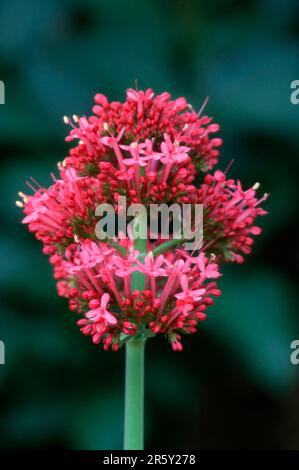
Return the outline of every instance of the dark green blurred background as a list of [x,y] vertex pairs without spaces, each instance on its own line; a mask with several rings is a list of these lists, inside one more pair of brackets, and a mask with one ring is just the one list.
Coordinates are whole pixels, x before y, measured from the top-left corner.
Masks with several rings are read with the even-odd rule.
[[24,181],[31,175],[47,186],[50,180],[49,174],[66,154],[68,146],[63,140],[67,131],[61,120],[63,114],[89,113],[95,92],[105,93],[112,99],[122,99],[126,88],[132,86],[136,78],[140,88],[151,87],[158,92],[168,90],[175,96],[185,95],[198,109],[206,96],[211,96],[206,111],[222,125],[223,151],[219,167],[224,170],[231,159],[235,159],[229,175],[240,178],[249,186],[259,181],[271,197],[265,206],[270,214],[261,221],[264,231],[246,265],[227,265],[220,283],[223,293],[198,334],[184,340],[184,353],[175,354],[162,338],[147,343],[146,448],[299,448],[299,368],[290,364],[290,342],[299,337],[299,315],[296,296],[298,265],[296,218],[299,143],[298,139],[299,107],[290,104],[290,82],[299,78],[299,13],[297,0],[138,1],[102,0],[0,0],[0,78],[6,84],[6,104],[0,107],[1,189],[0,209],[1,215],[1,298],[0,339],[6,343],[6,365],[0,365],[0,408],[1,447],[105,449],[121,448],[122,442],[124,353],[103,352],[78,332],[74,314],[69,312],[65,301],[57,297],[50,267],[39,245],[21,224],[21,214],[14,204],[17,191],[26,189]]

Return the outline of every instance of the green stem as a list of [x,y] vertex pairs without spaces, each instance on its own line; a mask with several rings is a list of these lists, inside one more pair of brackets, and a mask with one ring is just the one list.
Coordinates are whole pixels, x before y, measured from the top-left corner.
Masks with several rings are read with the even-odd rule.
[[185,242],[184,238],[179,238],[181,239],[172,239],[168,241],[163,243],[156,247],[153,251],[153,255],[156,256],[168,250],[184,243]]
[[[137,225],[141,236],[134,239],[134,250],[137,250],[139,252],[138,259],[142,264],[147,253],[147,220],[140,215],[135,217],[135,226],[134,231]],[[134,290],[143,291],[145,287],[145,274],[138,271],[134,271],[131,276],[131,291],[133,292]],[[137,232],[134,232],[136,236]]]
[[110,245],[117,249],[120,253],[126,255],[127,253],[127,252],[126,248],[113,241],[110,241]]
[[[126,361],[125,384],[125,409],[124,432],[124,450],[143,450],[144,430],[144,349],[146,337],[142,335],[130,340],[126,344]],[[135,218],[135,227],[139,224],[139,234],[142,235],[134,240],[134,249],[139,251],[138,260],[143,263],[146,255],[147,243],[146,232],[147,220],[140,217]],[[131,292],[137,290],[141,293],[145,287],[145,274],[137,271],[132,273],[131,278]],[[142,234],[142,227],[145,229]]]
[[124,435],[124,450],[143,450],[144,418],[144,348],[146,339],[141,337],[128,341],[126,345],[126,368],[125,391],[125,412]]

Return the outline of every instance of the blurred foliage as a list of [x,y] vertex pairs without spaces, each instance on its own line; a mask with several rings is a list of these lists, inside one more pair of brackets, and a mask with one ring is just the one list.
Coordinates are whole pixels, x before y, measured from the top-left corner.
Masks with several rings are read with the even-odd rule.
[[1,428],[1,447],[102,449],[121,447],[122,431],[123,354],[105,353],[78,333],[73,313],[68,312],[65,301],[57,298],[50,268],[38,244],[20,223],[21,214],[14,204],[17,191],[25,189],[25,179],[32,175],[45,185],[50,181],[49,173],[67,152],[62,114],[89,113],[95,92],[106,93],[112,99],[122,99],[124,90],[137,80],[140,88],[151,86],[158,92],[169,90],[176,96],[182,95],[199,108],[206,96],[210,96],[207,111],[221,124],[224,144],[220,167],[224,170],[233,158],[230,176],[241,178],[248,186],[261,180],[262,190],[272,193],[267,205],[270,214],[261,221],[265,231],[255,245],[253,255],[244,266],[226,266],[220,283],[223,293],[198,334],[184,340],[184,353],[175,355],[163,339],[150,341],[147,346],[147,448],[179,448],[256,447],[299,448],[299,384],[299,367],[289,365],[290,342],[299,336],[298,306],[296,296],[298,265],[296,221],[299,107],[290,104],[290,81],[299,78],[298,48],[299,37],[297,0],[208,0],[148,0],[127,2],[118,0],[0,0],[0,78],[6,84],[6,104],[0,107],[1,190],[0,211],[1,294],[0,339],[6,343],[6,366],[0,366]]

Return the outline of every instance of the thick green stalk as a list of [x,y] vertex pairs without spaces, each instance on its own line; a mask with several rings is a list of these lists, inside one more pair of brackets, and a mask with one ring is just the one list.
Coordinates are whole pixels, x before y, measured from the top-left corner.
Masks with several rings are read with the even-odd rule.
[[126,367],[125,390],[125,412],[124,435],[124,450],[143,450],[144,430],[144,348],[146,339],[141,337],[139,338],[128,341],[126,345]]
[[[142,450],[144,437],[144,349],[146,338],[142,335],[130,340],[126,344],[126,358],[125,381],[125,409],[124,432],[124,450]],[[147,242],[146,235],[146,230],[143,232],[144,238],[140,229],[140,225],[147,223],[146,219],[143,221],[141,216],[138,220],[136,217],[136,224],[139,224],[139,232],[142,236],[134,240],[134,249],[139,251],[138,261],[143,262],[146,255]],[[141,292],[145,287],[145,274],[138,272],[133,272],[131,278],[131,292],[137,290]]]
[[[131,280],[131,291],[137,290],[141,292],[145,287],[145,274],[135,271],[132,273]],[[146,255],[147,245],[147,239],[145,238],[136,238],[134,241],[134,249],[138,251],[139,252],[138,259],[139,261],[143,263]],[[141,216],[140,219],[136,219],[136,224],[139,224],[141,227],[141,224],[145,224],[146,220],[143,221]],[[142,229],[140,229],[139,232],[142,232]]]
[[180,245],[184,243],[185,241],[183,237],[179,239],[172,239],[157,246],[153,251],[153,255],[156,256],[170,249]]

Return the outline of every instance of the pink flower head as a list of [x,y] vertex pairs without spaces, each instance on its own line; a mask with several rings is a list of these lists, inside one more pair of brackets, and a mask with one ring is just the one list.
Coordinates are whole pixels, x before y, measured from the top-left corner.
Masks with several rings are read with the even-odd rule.
[[153,148],[153,141],[149,139],[146,139],[145,144],[145,148],[143,151],[145,155],[151,159],[156,160],[160,160],[163,155],[163,153],[155,151]]
[[[53,269],[59,295],[67,298],[70,310],[76,312],[81,316],[77,323],[84,335],[89,336],[94,344],[102,344],[104,349],[118,350],[129,337],[161,334],[167,337],[174,351],[182,351],[182,335],[196,332],[200,322],[206,318],[208,308],[221,293],[217,286],[221,264],[225,262],[243,262],[245,256],[251,252],[255,236],[261,233],[255,219],[267,213],[261,206],[269,195],[258,196],[258,183],[244,189],[240,181],[229,178],[225,172],[213,169],[218,162],[222,140],[216,135],[220,126],[204,113],[206,101],[197,114],[184,97],[173,99],[168,91],[155,96],[153,89],[141,90],[128,89],[124,102],[110,101],[102,94],[95,94],[95,103],[90,116],[64,118],[65,123],[70,126],[67,142],[76,142],[58,166],[58,176],[52,175],[52,183],[45,189],[31,178],[28,184],[31,194],[19,193],[24,202],[17,201],[17,205],[23,208],[24,216],[23,222],[42,244],[44,254],[48,255]],[[126,230],[117,223],[118,231],[112,239],[98,240],[96,234],[96,227],[99,220],[95,209],[101,204],[110,204],[115,208],[118,217],[126,216],[126,209],[117,203],[123,195],[126,199],[126,205],[141,204],[147,208],[154,204],[190,204],[193,212],[196,203],[204,206],[203,247],[189,252],[184,240],[164,240],[159,232],[158,239],[152,238],[151,227],[147,227],[148,238],[141,249],[132,235],[132,224]]]
[[132,89],[128,89],[127,91],[127,95],[128,101],[132,101],[136,103],[137,105],[137,110],[139,115],[141,115],[143,111],[143,106],[146,101],[152,98],[153,98],[154,94],[152,90],[150,89],[146,90],[146,92],[142,91],[137,91]]
[[164,140],[161,144],[161,151],[163,156],[160,158],[161,162],[165,164],[172,163],[180,163],[188,159],[188,153],[190,149],[186,146],[179,146],[179,144],[175,142],[172,142],[169,136],[165,133],[164,136]]
[[201,300],[202,296],[206,291],[205,289],[197,289],[193,290],[188,287],[188,279],[186,275],[182,275],[180,281],[181,286],[183,290],[183,291],[177,294],[175,294],[175,297],[180,300],[182,300],[187,303],[191,301],[191,302],[195,302]]
[[217,278],[222,275],[219,272],[219,267],[217,263],[213,262],[208,262],[208,260],[202,251],[198,256],[194,257],[190,257],[188,258],[191,263],[197,265],[198,268],[203,279]]
[[106,147],[107,146],[113,147],[115,143],[119,143],[122,138],[123,134],[124,134],[125,128],[122,128],[121,130],[116,137],[112,135],[108,136],[105,136],[100,139],[102,144],[103,143]]
[[39,194],[37,193],[36,197],[32,197],[28,198],[28,202],[26,208],[26,212],[28,212],[28,214],[22,221],[22,223],[26,224],[38,220],[41,215],[47,213],[47,208],[46,203],[49,199],[49,195],[46,193],[41,193]]
[[164,264],[165,260],[163,255],[159,255],[156,259],[154,259],[152,253],[149,253],[145,258],[144,263],[138,263],[139,265],[140,270],[150,276],[158,277],[162,276],[166,276],[166,270],[161,266]]
[[141,156],[141,152],[144,148],[146,144],[139,144],[136,142],[132,142],[129,146],[127,145],[121,145],[120,147],[124,150],[128,151],[130,153],[131,157],[124,160],[124,164],[127,166],[134,166],[136,165],[142,167],[147,165],[146,161],[150,159],[150,157],[148,156]]
[[110,312],[106,308],[110,300],[110,294],[106,293],[102,295],[99,307],[88,311],[85,315],[88,319],[93,321],[94,322],[103,322],[107,324],[108,325],[116,325],[117,323],[117,318]]

